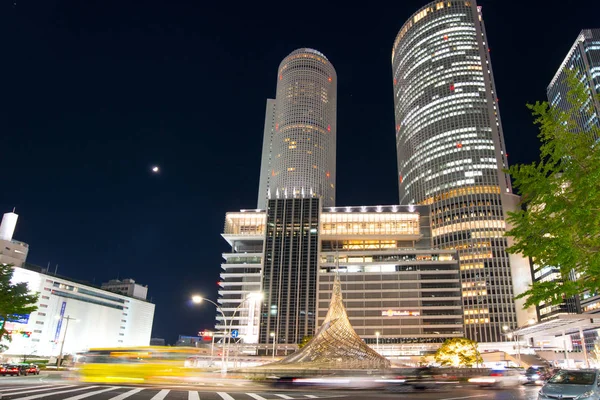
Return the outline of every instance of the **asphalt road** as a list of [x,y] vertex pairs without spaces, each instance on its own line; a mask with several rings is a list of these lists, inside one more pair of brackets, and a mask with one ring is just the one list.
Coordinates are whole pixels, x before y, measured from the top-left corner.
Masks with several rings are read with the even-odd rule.
[[246,381],[226,380],[208,382],[204,384],[184,385],[164,387],[160,386],[141,386],[81,384],[75,381],[48,378],[43,374],[39,376],[21,377],[0,377],[0,392],[2,400],[12,399],[29,400],[39,399],[48,400],[122,400],[126,399],[135,400],[274,400],[325,399],[329,398],[353,400],[365,399],[372,400],[410,399],[423,400],[466,400],[470,399],[517,400],[536,400],[539,387],[521,387],[503,390],[479,389],[466,386],[448,387],[437,390],[412,391],[380,389],[356,390],[327,390],[320,388],[302,387],[290,390],[276,389]]

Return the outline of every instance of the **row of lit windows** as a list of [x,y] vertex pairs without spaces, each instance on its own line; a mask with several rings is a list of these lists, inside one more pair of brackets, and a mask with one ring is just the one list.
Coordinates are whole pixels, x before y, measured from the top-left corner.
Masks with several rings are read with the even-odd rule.
[[403,107],[403,109],[409,107],[419,97],[413,93],[418,90],[421,91],[431,85],[443,84],[446,79],[457,79],[457,77],[464,75],[468,75],[477,80],[483,80],[482,74],[478,72],[470,66],[454,66],[447,69],[442,65],[434,69],[428,68],[424,69],[411,79],[410,83],[398,86],[395,94],[398,99],[398,105]]
[[461,263],[460,266],[460,270],[465,270],[482,269],[484,268],[484,264],[482,263]]
[[[458,32],[461,33],[466,33],[470,31],[475,32],[476,30],[475,28],[467,25],[468,26],[446,28],[439,31],[433,33],[429,36],[423,39],[414,46],[405,56],[405,58],[413,55],[413,53],[419,49],[422,44],[434,38]],[[425,57],[420,61],[413,65],[406,71],[402,77],[405,81],[411,73],[426,60],[432,59],[430,55],[429,57]],[[400,68],[405,60],[403,60],[398,64]]]
[[[407,58],[410,58],[414,60],[422,60],[426,54],[433,56],[452,50],[452,47],[459,45],[467,45],[472,44],[477,45],[476,38],[476,34],[470,29],[463,29],[465,30],[453,33],[451,37],[445,36],[443,40],[439,33],[429,37],[432,39],[426,44],[419,48],[414,48],[409,52],[406,53],[404,57],[398,65],[399,67],[405,64]],[[416,76],[413,77],[413,81],[421,76],[423,71],[419,71]],[[469,24],[459,24],[463,26],[469,26]]]
[[489,323],[489,319],[487,318],[481,318],[479,319],[466,319],[464,320],[465,324],[469,324],[484,323]]
[[[467,24],[465,26],[448,28],[434,33],[419,42],[405,54],[402,61],[398,65],[397,70],[403,70],[402,67],[404,65],[408,58],[419,61],[411,66],[407,71],[405,71],[401,78],[402,80],[406,80],[413,72],[418,71],[417,68],[426,62],[432,59],[430,51],[427,47],[420,48],[425,42],[433,42],[434,45],[438,43],[441,36],[446,35],[451,32],[456,35],[464,35],[464,37],[473,37],[475,29]],[[425,53],[430,53],[426,56],[421,55],[425,52]]]
[[483,253],[468,254],[462,255],[461,254],[460,259],[466,261],[477,259],[488,259],[493,257],[492,253],[490,252],[485,252]]
[[[449,14],[447,15],[441,16],[431,21],[425,23],[419,26],[418,32],[426,31],[430,28],[441,25],[445,25],[449,20],[455,21],[461,19],[455,19],[456,16],[464,16],[464,14]],[[394,58],[394,54],[397,46],[400,41],[404,36],[408,30],[413,26],[413,21],[411,18],[401,29],[397,37],[394,42],[393,46],[392,57],[392,63]],[[419,35],[414,35],[411,39],[404,43],[400,50],[401,51]]]
[[426,205],[443,200],[445,200],[456,197],[460,197],[469,195],[482,194],[500,194],[500,188],[497,186],[471,186],[467,187],[454,189],[448,191],[426,199],[418,204]]
[[477,207],[496,205],[499,203],[494,198],[494,201],[486,200],[480,200],[476,201],[472,200],[468,201],[464,201],[459,203],[452,203],[448,205],[441,206],[432,208],[432,214],[433,216],[457,209],[461,209]]
[[450,233],[469,230],[490,228],[505,229],[506,225],[505,221],[501,219],[492,219],[488,220],[478,220],[466,222],[461,222],[437,228],[432,229],[432,236],[438,236]]
[[401,124],[405,126],[410,126],[412,121],[420,116],[426,116],[430,112],[441,109],[448,104],[458,104],[462,102],[468,101],[472,101],[472,97],[478,98],[481,96],[477,93],[464,93],[460,94],[453,94],[429,103],[426,106],[414,109],[406,115]]
[[463,282],[462,284],[462,288],[481,287],[485,287],[486,285],[487,284],[483,281],[479,281],[477,282]]
[[482,290],[478,291],[479,290],[474,290],[472,291],[463,291],[462,295],[465,297],[483,296],[487,295],[487,291],[486,290]]
[[485,314],[487,314],[489,313],[489,309],[475,309],[471,310],[465,310],[464,313],[466,315]]
[[[425,116],[422,117],[411,126],[404,128],[403,135],[408,140],[409,140],[424,129],[431,125],[452,117],[462,115],[473,114],[478,111],[474,109],[478,103],[481,104],[485,103],[485,99],[472,99],[469,101],[457,102],[453,102],[443,106],[442,109],[432,116],[428,118]],[[479,118],[483,123],[485,120],[475,115],[475,118]],[[448,106],[453,104],[457,104],[455,106],[449,107]],[[458,111],[468,109],[470,111]]]
[[[465,30],[461,27],[457,28],[453,27],[448,28],[449,23],[456,23],[461,21],[465,14],[450,14],[431,22],[432,25],[427,24],[423,25],[416,30],[414,35],[411,36],[409,40],[405,41],[397,53],[404,55],[396,64],[393,57],[392,64],[405,65],[406,59],[427,42],[444,36],[450,33],[459,33]],[[431,29],[439,26],[444,29]],[[423,35],[429,35],[424,38],[420,39]],[[394,51],[393,55],[397,54]]]

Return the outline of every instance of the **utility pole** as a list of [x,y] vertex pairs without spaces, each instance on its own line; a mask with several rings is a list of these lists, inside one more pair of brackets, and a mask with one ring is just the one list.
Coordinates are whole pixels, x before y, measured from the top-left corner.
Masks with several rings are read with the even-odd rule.
[[63,349],[66,338],[66,337],[68,330],[69,321],[71,320],[75,320],[75,318],[73,318],[68,315],[69,316],[63,317],[61,318],[65,320],[66,320],[65,332],[63,336],[63,339],[61,343],[59,354],[57,361],[57,369],[61,366],[63,355]]

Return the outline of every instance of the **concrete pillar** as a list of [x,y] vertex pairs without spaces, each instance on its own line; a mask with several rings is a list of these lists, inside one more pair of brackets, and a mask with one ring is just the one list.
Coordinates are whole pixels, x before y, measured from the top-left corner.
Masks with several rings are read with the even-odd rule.
[[581,341],[581,344],[583,352],[586,368],[590,368],[590,366],[587,351],[585,343],[585,339],[582,328],[579,328],[579,332]]
[[569,359],[567,346],[566,337],[566,333],[564,330],[562,333],[563,338],[563,342],[565,359],[565,363],[567,368],[569,367]]

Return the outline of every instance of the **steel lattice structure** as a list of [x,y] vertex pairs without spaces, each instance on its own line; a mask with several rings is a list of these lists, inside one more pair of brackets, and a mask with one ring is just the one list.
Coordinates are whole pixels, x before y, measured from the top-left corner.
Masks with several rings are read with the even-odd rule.
[[354,330],[349,320],[343,303],[341,287],[339,277],[336,273],[333,288],[333,293],[328,312],[323,323],[315,336],[300,350],[277,362],[269,364],[270,368],[293,368],[311,369],[315,368],[324,369],[381,369],[390,367],[390,361],[365,344]]

